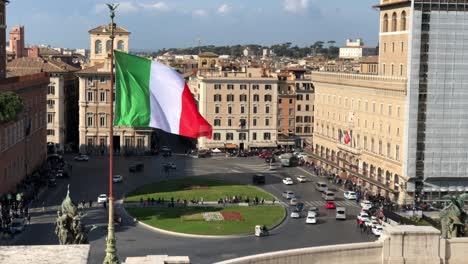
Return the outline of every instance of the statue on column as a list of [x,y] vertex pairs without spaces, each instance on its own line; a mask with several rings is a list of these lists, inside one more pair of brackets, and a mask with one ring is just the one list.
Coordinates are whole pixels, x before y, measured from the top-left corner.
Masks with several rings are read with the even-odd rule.
[[448,198],[451,200],[449,204],[440,211],[441,231],[441,236],[444,238],[451,238],[461,236],[462,233],[464,233],[465,227],[468,219],[467,214],[464,210],[464,201],[468,198],[468,194],[465,193],[458,196],[459,197],[454,198],[449,195],[442,197],[446,199]]

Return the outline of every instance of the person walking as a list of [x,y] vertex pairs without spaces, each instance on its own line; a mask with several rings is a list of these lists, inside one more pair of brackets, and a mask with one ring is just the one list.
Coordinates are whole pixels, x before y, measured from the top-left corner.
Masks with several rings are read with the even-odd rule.
[[89,200],[89,208],[92,208],[92,200]]
[[31,221],[31,216],[29,213],[27,216],[27,222],[29,226]]

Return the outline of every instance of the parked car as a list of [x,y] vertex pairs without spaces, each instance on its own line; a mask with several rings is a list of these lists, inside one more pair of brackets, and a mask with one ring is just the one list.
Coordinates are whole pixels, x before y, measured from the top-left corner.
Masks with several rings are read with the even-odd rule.
[[84,154],[76,156],[74,158],[75,161],[87,161],[89,160],[89,156],[87,155],[82,155]]
[[373,227],[372,228],[372,232],[375,236],[379,236],[381,235],[383,231],[383,227],[381,225],[377,225]]
[[264,158],[271,157],[274,155],[270,152],[264,152],[260,154],[259,153],[259,158]]
[[121,175],[113,175],[112,181],[115,183],[122,182],[123,180],[123,176]]
[[339,220],[346,220],[346,208],[342,207],[337,207],[336,210],[336,219]]
[[253,185],[254,184],[265,184],[265,176],[263,175],[255,174],[252,178]]
[[356,193],[352,191],[348,191],[344,192],[344,198],[350,200],[356,200],[357,198]]
[[363,221],[365,220],[363,219],[369,219],[369,216],[366,212],[362,212],[362,211],[357,215],[357,219]]
[[367,210],[371,209],[373,205],[372,204],[370,201],[366,200],[365,200],[360,203],[360,204],[362,208],[363,209]]
[[305,176],[301,175],[297,177],[297,181],[300,183],[307,182],[308,180],[309,179]]
[[297,210],[293,210],[291,213],[290,217],[295,219],[300,218],[300,211]]
[[293,180],[289,177],[287,177],[282,180],[283,184],[288,185],[292,185],[294,184]]
[[106,194],[100,194],[97,199],[97,202],[100,203],[108,202],[108,199]]
[[26,218],[14,218],[12,221],[10,228],[11,233],[19,233],[23,231],[25,229],[27,222]]
[[327,209],[335,209],[336,207],[335,203],[333,202],[335,201],[326,201],[326,204],[325,205]]
[[309,224],[316,224],[317,222],[317,214],[314,212],[309,212],[306,219],[306,223]]
[[282,195],[284,198],[288,199],[295,198],[295,196],[294,192],[290,191],[284,191]]

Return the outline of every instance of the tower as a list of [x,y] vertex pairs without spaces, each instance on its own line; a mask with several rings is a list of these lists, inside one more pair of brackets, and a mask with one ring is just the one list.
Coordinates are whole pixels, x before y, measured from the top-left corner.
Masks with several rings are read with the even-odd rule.
[[[111,24],[100,26],[89,31],[90,37],[90,62],[92,67],[97,63],[102,63],[106,62],[106,59],[110,58],[110,54],[111,45],[110,34]],[[129,53],[129,38],[130,32],[119,26],[115,26],[115,32],[114,49],[125,52]]]
[[0,0],[0,79],[4,79],[6,76],[6,22],[5,18],[6,12],[6,4],[9,2],[6,0]]
[[381,4],[377,6],[380,10],[379,52],[379,74],[387,76],[406,77],[408,61],[409,29],[410,24],[411,0],[381,0]]
[[25,45],[24,30],[24,26],[14,26],[10,32],[9,36],[10,42],[10,51],[14,53],[16,58],[20,58],[25,56]]

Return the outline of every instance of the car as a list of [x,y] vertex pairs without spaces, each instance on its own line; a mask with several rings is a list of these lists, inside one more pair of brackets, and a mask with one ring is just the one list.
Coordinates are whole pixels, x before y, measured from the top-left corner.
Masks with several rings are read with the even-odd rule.
[[356,193],[352,191],[348,191],[344,192],[344,198],[350,200],[356,200],[357,198]]
[[105,194],[100,194],[98,197],[97,202],[100,203],[104,203],[106,202],[107,204],[108,200],[107,195]]
[[289,201],[289,205],[292,206],[297,206],[298,205],[298,201],[297,198],[291,198]]
[[290,217],[295,219],[300,218],[300,211],[298,210],[293,210],[291,213]]
[[58,169],[55,174],[55,177],[58,178],[64,177],[64,173],[63,169]]
[[305,176],[301,175],[296,178],[299,183],[303,183],[308,181],[308,178]]
[[370,227],[371,228],[372,227],[372,223],[370,219],[369,218],[365,218],[364,217],[363,222],[366,227]]
[[320,181],[316,183],[315,188],[317,191],[322,192],[328,190],[328,187],[326,183],[321,181]]
[[243,152],[238,152],[240,153],[236,156],[239,157],[248,157],[247,153]]
[[121,175],[113,175],[112,181],[115,183],[122,182],[123,180],[123,176]]
[[326,204],[325,205],[327,209],[335,209],[336,207],[335,203],[333,202],[335,201],[326,201]]
[[308,210],[308,214],[314,213],[317,217],[319,213],[318,212],[318,208],[316,207],[310,207]]
[[365,219],[369,219],[369,215],[365,212],[362,211],[357,215],[357,219],[361,221],[364,221]]
[[331,201],[335,200],[335,193],[331,191],[326,190],[328,191],[324,191],[322,194],[322,198],[327,201]]
[[165,168],[171,169],[175,169],[177,168],[175,164],[176,163],[164,163],[163,166]]
[[295,195],[293,191],[284,191],[282,195],[284,198],[288,199],[295,198]]
[[373,227],[381,224],[376,220],[372,219],[370,220],[371,222],[371,227]]
[[269,170],[277,170],[277,167],[275,163],[270,163],[269,168]]
[[258,157],[260,158],[264,158],[271,157],[274,155],[270,152],[264,152],[260,154],[259,155]]
[[263,175],[255,174],[252,178],[253,185],[254,184],[265,184],[265,176]]
[[26,218],[14,218],[12,221],[10,228],[11,233],[19,233],[23,231],[24,230],[27,223],[27,222]]
[[381,235],[383,231],[383,226],[379,225],[375,225],[377,226],[372,227],[372,233],[376,236],[381,236]]
[[89,160],[89,156],[87,155],[83,155],[82,153],[81,155],[75,156],[74,159],[76,161],[87,161]]
[[296,210],[298,210],[302,212],[304,208],[304,203],[302,202],[298,202],[296,206]]
[[361,202],[360,205],[363,209],[368,210],[373,206],[371,202],[367,200],[365,200]]
[[316,224],[317,222],[317,214],[314,212],[309,212],[306,219],[306,224]]
[[292,185],[294,184],[293,180],[289,177],[287,177],[282,180],[283,184],[288,185]]
[[301,152],[299,154],[298,152],[295,156],[300,159],[303,158],[304,159],[309,155],[307,153]]
[[336,219],[339,220],[346,220],[346,208],[344,207],[337,207],[336,210]]

